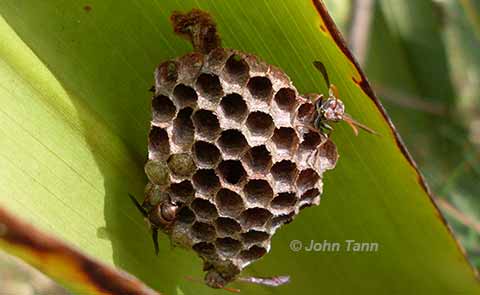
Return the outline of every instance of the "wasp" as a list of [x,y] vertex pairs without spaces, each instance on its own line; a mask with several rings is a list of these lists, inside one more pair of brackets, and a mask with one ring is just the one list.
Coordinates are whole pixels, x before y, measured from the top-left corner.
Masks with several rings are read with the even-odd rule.
[[326,69],[323,63],[318,61],[314,61],[313,64],[317,70],[319,70],[323,77],[329,89],[329,94],[327,98],[322,95],[315,95],[314,102],[315,109],[312,113],[310,118],[314,128],[327,134],[329,134],[333,129],[329,124],[330,122],[334,123],[342,121],[346,122],[352,129],[355,135],[359,134],[358,128],[362,129],[373,134],[378,134],[377,132],[352,118],[349,114],[345,112],[345,105],[339,98],[338,90],[336,86],[330,83],[329,77]]
[[178,211],[180,210],[180,206],[172,201],[168,194],[162,199],[154,206],[146,206],[146,204],[142,205],[137,201],[135,197],[130,194],[128,194],[130,198],[134,204],[143,216],[149,225],[152,232],[152,238],[154,245],[155,253],[157,256],[159,252],[158,237],[158,230],[161,230],[165,232],[169,232],[172,227],[177,215]]

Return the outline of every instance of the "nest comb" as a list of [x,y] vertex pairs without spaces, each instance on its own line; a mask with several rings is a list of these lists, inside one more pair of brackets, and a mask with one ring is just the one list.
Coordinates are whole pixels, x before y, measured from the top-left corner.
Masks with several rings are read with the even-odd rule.
[[204,260],[205,281],[209,286],[219,288],[234,280],[245,267],[264,256],[271,248],[271,238],[281,226],[292,221],[303,208],[319,204],[323,186],[322,179],[324,172],[335,167],[338,156],[334,143],[321,131],[304,127],[306,119],[315,107],[308,97],[300,95],[286,74],[278,68],[268,64],[257,57],[237,50],[221,48],[213,22],[196,10],[187,15],[174,14],[172,18],[176,32],[183,34],[193,42],[195,51],[161,64],[155,69],[155,83],[152,101],[152,117],[148,143],[148,161],[144,167],[149,180],[142,208],[153,226],[159,226],[154,214],[163,202],[169,202],[177,209],[167,227],[161,227],[175,245],[195,251]]

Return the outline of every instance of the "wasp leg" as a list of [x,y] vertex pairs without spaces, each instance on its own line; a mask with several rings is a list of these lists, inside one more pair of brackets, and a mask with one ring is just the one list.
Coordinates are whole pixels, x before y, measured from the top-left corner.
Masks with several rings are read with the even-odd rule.
[[158,257],[159,250],[158,237],[158,229],[154,227],[152,227],[152,238],[154,246],[155,253]]
[[148,215],[147,211],[142,207],[142,206],[136,199],[133,195],[129,194],[128,195],[129,197],[136,207],[140,212],[143,216],[143,217],[147,217]]

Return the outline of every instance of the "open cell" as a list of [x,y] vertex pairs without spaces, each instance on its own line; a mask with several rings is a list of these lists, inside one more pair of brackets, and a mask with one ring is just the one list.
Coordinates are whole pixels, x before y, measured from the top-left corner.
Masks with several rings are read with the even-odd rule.
[[198,218],[203,219],[213,219],[217,217],[218,213],[216,207],[209,201],[204,199],[198,198],[197,198],[192,202],[191,207],[192,209],[195,213]]
[[258,179],[253,179],[246,184],[244,188],[244,193],[246,197],[249,202],[257,204],[261,204],[265,206],[269,204],[272,199],[274,194],[272,189],[269,184],[266,180]]
[[290,212],[290,213],[277,216],[272,219],[272,227],[276,228],[277,227],[286,224],[290,223],[293,219],[295,215],[295,212]]
[[311,118],[313,121],[313,117],[315,110],[315,106],[311,103],[303,103],[298,109],[297,114],[297,118],[302,121],[309,121]]
[[245,207],[241,196],[234,192],[227,189],[223,188],[216,194],[216,202],[220,212],[223,215],[233,216],[237,216],[243,211]]
[[251,262],[256,260],[260,258],[267,253],[267,250],[265,248],[255,245],[253,246],[247,250],[242,251],[239,255],[241,260],[245,261],[246,262]]
[[173,92],[173,96],[176,101],[177,105],[181,108],[190,107],[194,108],[196,106],[197,98],[197,94],[194,89],[190,87],[183,84],[180,84],[175,87]]
[[271,81],[266,77],[262,77],[260,76],[258,77],[252,77],[249,81],[247,85],[247,87],[249,91],[253,98],[263,101],[268,102],[272,99],[271,98],[273,90]]
[[276,147],[277,152],[280,156],[285,155],[290,155],[294,153],[298,145],[299,140],[293,128],[282,127],[282,128],[275,129],[272,139]]
[[186,224],[192,224],[195,220],[195,216],[193,212],[187,207],[185,206],[180,209],[176,216],[176,221]]
[[224,237],[226,238],[217,238],[216,242],[215,243],[216,247],[221,255],[228,257],[229,257],[233,256],[239,252],[242,246],[241,242],[239,241],[229,237]]
[[280,183],[283,185],[292,185],[295,181],[296,176],[298,172],[296,165],[292,162],[287,160],[283,160],[283,161],[277,163],[272,166],[271,173],[276,182]]
[[236,160],[228,160],[220,163],[218,167],[218,171],[220,176],[223,180],[224,181],[229,184],[235,185],[241,182],[245,179],[246,175],[246,173],[240,161]]
[[216,138],[220,133],[220,125],[218,119],[213,112],[206,110],[201,109],[195,112],[193,116],[193,125],[195,126],[195,130],[199,136],[212,140]]
[[190,146],[193,142],[194,138],[194,127],[192,122],[191,117],[193,110],[189,107],[181,110],[178,114],[174,121],[173,140],[174,143],[182,147],[186,147]]
[[257,146],[252,148],[244,155],[243,160],[247,166],[253,173],[257,173],[264,174],[268,172],[272,165],[272,158],[269,152],[264,145],[260,145],[262,146]]
[[196,238],[200,240],[207,241],[209,241],[215,238],[215,229],[212,225],[205,223],[196,221],[193,225],[192,228],[192,235]]
[[294,192],[284,192],[286,193],[281,193],[272,200],[271,205],[272,208],[278,210],[284,210],[291,211],[296,203],[297,200]]
[[193,146],[193,154],[195,159],[199,166],[203,168],[216,166],[219,161],[221,157],[220,152],[217,147],[213,144],[203,141],[197,141]]
[[224,68],[225,75],[229,82],[234,83],[240,85],[244,85],[249,77],[249,67],[247,63],[241,56],[235,54],[230,56],[227,61]]
[[203,256],[210,256],[215,254],[215,246],[211,243],[204,242],[200,242],[193,245],[192,249],[200,255]]
[[264,226],[267,222],[272,216],[272,215],[268,210],[263,208],[255,207],[256,208],[252,208],[248,209],[242,213],[240,217],[241,221],[242,224],[244,228],[249,228],[260,227]]
[[219,180],[214,171],[215,170],[207,169],[200,169],[194,174],[192,180],[193,180],[193,184],[196,190],[200,191],[198,192],[209,194],[214,192],[219,188],[220,184]]
[[240,131],[231,129],[232,130],[227,130],[222,133],[218,141],[218,145],[223,152],[229,156],[239,156],[245,152],[248,148],[248,143],[243,135]]
[[245,244],[254,244],[263,242],[269,239],[269,237],[270,237],[268,233],[261,231],[253,230],[251,230],[245,233],[242,233],[242,239]]
[[217,230],[218,234],[222,236],[231,236],[241,231],[241,227],[239,223],[233,219],[232,218],[224,217],[220,217],[216,219],[215,223]]
[[223,90],[220,82],[219,77],[213,74],[209,74],[203,73],[197,79],[196,83],[196,87],[200,94],[208,100],[214,103],[217,103],[219,99],[223,94]]
[[186,180],[183,181],[178,183],[172,183],[170,186],[170,192],[174,201],[178,201],[183,203],[187,203],[190,202],[194,195],[194,190],[193,186],[190,181]]
[[272,117],[268,114],[263,112],[257,111],[252,113],[247,117],[246,125],[250,132],[254,136],[258,136],[269,137],[272,135],[274,128],[274,123]]
[[274,100],[279,109],[285,111],[285,112],[289,112],[293,111],[296,105],[296,94],[294,90],[290,88],[281,88],[275,95]]
[[149,150],[151,151],[162,158],[166,157],[170,152],[169,138],[168,137],[167,131],[161,128],[154,126],[151,127],[149,134]]
[[245,119],[248,113],[248,109],[246,104],[242,97],[239,94],[233,93],[222,98],[220,105],[223,113],[226,118],[240,123]]
[[313,169],[309,168],[300,172],[300,173],[297,180],[297,187],[299,191],[305,191],[314,187],[317,182],[318,182],[320,178],[318,174],[313,170]]
[[308,190],[304,193],[303,193],[301,197],[301,201],[303,201],[312,202],[314,199],[315,198],[321,194],[317,188],[313,188],[313,189]]
[[173,102],[168,97],[163,95],[160,95],[153,98],[152,101],[153,121],[161,123],[163,123],[171,121],[174,117],[176,113],[176,108]]

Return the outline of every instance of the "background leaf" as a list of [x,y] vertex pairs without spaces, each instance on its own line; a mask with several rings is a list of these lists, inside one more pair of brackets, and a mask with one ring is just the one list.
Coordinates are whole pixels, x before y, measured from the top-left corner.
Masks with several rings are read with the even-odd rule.
[[[320,75],[311,65],[312,60],[323,60],[351,115],[381,133],[380,137],[363,134],[355,138],[347,127],[338,124],[333,136],[341,156],[336,170],[325,174],[324,196],[321,206],[306,210],[291,224],[280,230],[273,240],[272,253],[248,268],[248,273],[258,275],[291,274],[292,284],[274,289],[234,284],[248,294],[290,294],[296,290],[309,295],[320,289],[331,294],[372,293],[425,293],[442,294],[479,292],[479,286],[472,270],[424,189],[416,171],[404,155],[382,113],[368,94],[361,75],[342,50],[330,23],[323,21],[315,7],[316,1],[167,1],[90,1],[86,4],[53,0],[48,2],[5,1],[0,4],[0,11],[5,21],[0,26],[4,38],[1,42],[0,91],[0,152],[2,203],[13,211],[75,244],[91,255],[129,271],[151,286],[172,295],[178,288],[186,294],[212,294],[212,289],[183,280],[184,275],[200,277],[201,261],[189,252],[171,248],[167,240],[162,238],[159,257],[154,257],[146,226],[128,198],[127,191],[140,196],[145,182],[142,166],[146,156],[146,139],[149,116],[149,94],[154,66],[163,60],[181,55],[191,50],[187,43],[173,34],[168,18],[172,11],[199,7],[212,13],[218,24],[224,46],[254,53],[288,73],[301,93],[327,91]],[[310,240],[340,242],[351,240],[380,243],[380,250],[374,253],[291,252],[289,242],[295,239],[308,244]]]

